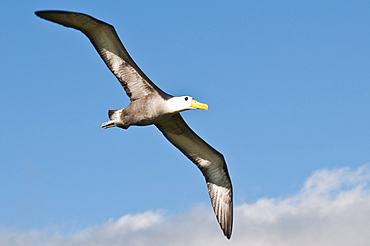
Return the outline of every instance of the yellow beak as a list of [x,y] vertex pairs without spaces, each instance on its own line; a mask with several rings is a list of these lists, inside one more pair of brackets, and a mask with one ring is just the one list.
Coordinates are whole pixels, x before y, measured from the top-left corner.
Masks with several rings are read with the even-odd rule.
[[191,105],[190,107],[195,108],[201,109],[208,110],[208,105],[204,103],[201,103],[193,99],[192,98]]

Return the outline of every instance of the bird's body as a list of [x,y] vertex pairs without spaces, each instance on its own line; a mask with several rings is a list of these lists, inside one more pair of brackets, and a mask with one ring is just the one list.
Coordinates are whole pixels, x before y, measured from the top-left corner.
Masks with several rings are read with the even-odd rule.
[[102,125],[103,128],[107,128],[113,126],[117,126],[126,129],[133,125],[139,126],[143,126],[150,125],[159,120],[160,120],[162,113],[161,106],[165,104],[165,100],[160,97],[156,96],[159,100],[156,101],[156,103],[146,104],[148,103],[142,103],[142,101],[152,101],[151,99],[155,96],[151,94],[141,99],[138,99],[130,103],[127,107],[120,110],[113,110],[109,111],[109,116],[110,120]]
[[199,102],[188,96],[174,97],[164,92],[155,85],[141,70],[132,59],[122,44],[113,26],[85,14],[63,11],[39,11],[35,14],[42,18],[82,31],[90,40],[101,57],[112,72],[118,79],[131,101],[127,107],[120,110],[108,110],[110,120],[102,125],[103,129],[116,126],[125,129],[133,125],[142,126],[154,124],[172,144],[197,165],[205,177],[214,212],[226,237],[231,237],[233,219],[232,186],[225,161],[223,155],[210,146],[191,130],[182,118],[179,112],[195,108],[208,109],[208,105]]

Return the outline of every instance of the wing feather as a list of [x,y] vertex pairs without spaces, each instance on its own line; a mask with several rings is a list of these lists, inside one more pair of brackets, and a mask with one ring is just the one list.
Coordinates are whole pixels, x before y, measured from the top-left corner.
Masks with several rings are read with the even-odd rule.
[[195,163],[202,172],[205,178],[208,188],[209,194],[214,211],[222,230],[227,238],[231,238],[233,219],[232,185],[223,155],[210,146],[193,131],[192,131],[179,114],[175,114],[168,119],[156,124],[158,128],[169,141],[194,163]]
[[154,84],[142,71],[136,64],[130,56],[120,40],[113,26],[85,14],[65,11],[39,11],[34,14],[44,19],[69,27],[79,30],[87,36],[107,66],[117,78],[123,87],[132,102],[133,101],[151,93],[156,92],[162,95],[167,95]]
[[[176,114],[165,120],[155,124],[168,140],[194,163],[195,163],[202,172],[206,180],[213,208],[218,221],[226,237],[230,238],[232,233],[233,215],[232,186],[225,161],[223,155],[210,146],[191,130],[179,114]],[[121,42],[113,26],[87,15],[80,13],[61,11],[37,11],[36,15],[47,20],[61,24],[67,27],[71,27],[81,31],[89,38],[93,45],[108,67],[117,78],[132,101],[152,93],[156,92],[164,97],[169,96],[158,88],[141,70],[132,59]]]

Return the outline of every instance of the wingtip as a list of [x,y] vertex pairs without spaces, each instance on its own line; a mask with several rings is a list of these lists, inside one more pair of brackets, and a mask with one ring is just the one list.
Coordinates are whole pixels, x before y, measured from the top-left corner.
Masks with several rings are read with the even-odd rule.
[[51,16],[49,15],[55,13],[59,12],[63,12],[64,11],[50,10],[41,10],[39,11],[35,11],[34,14],[40,18],[48,20],[48,16]]
[[218,186],[212,183],[207,182],[208,187],[212,205],[218,222],[222,230],[224,235],[229,239],[231,238],[233,223],[233,210],[232,193],[232,189]]
[[39,17],[42,18],[41,16],[42,12],[45,12],[43,11],[35,11],[34,14]]
[[225,237],[229,240],[231,239],[232,232],[232,228],[222,228],[223,232]]
[[218,216],[216,214],[217,219],[225,237],[230,240],[232,234],[233,220],[233,216],[231,211],[231,216],[229,213],[229,217],[223,220]]
[[35,11],[34,14],[39,17],[42,18],[44,17],[42,16],[48,13],[55,12],[60,12],[62,11],[50,10],[37,10],[39,11]]
[[85,15],[85,14],[77,12],[72,11],[58,10],[39,10],[34,12],[35,15],[41,18],[55,22],[55,17],[58,16],[73,14],[81,15]]
[[223,226],[220,222],[221,229],[222,229],[225,236],[228,240],[230,240],[232,233],[232,221],[230,226],[229,224],[226,228],[221,227]]

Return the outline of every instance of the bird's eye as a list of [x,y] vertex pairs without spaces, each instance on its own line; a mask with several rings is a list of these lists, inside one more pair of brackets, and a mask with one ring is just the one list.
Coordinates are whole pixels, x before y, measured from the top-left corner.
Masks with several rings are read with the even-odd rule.
[[188,97],[185,97],[185,101],[189,100],[188,99]]

